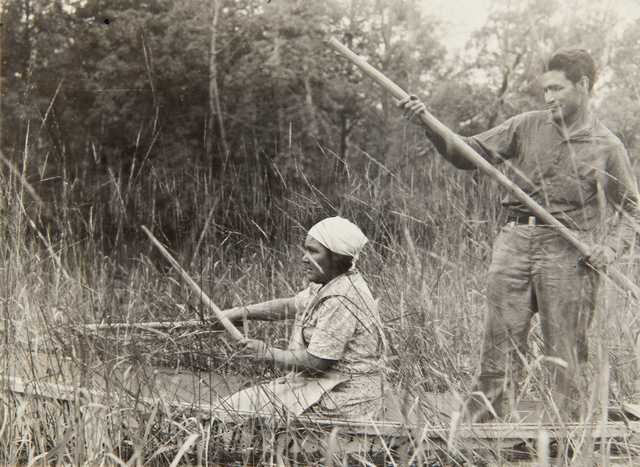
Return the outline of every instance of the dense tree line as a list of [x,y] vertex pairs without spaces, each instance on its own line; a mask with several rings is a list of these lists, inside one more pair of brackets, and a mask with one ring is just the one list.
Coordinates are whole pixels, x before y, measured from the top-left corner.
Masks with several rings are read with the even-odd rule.
[[[484,190],[474,177],[453,174],[435,157],[418,132],[406,126],[395,109],[393,100],[327,47],[324,40],[333,34],[402,86],[428,99],[434,114],[463,135],[480,131],[518,112],[539,106],[540,96],[535,80],[546,55],[559,46],[582,44],[596,55],[603,71],[598,90],[601,114],[635,154],[638,143],[640,100],[637,88],[640,22],[620,26],[619,18],[597,3],[522,0],[495,7],[485,26],[476,32],[463,53],[454,57],[446,52],[442,27],[417,0],[331,0],[319,3],[302,0],[81,0],[8,0],[2,4],[2,150],[4,158],[17,167],[49,206],[41,219],[49,226],[62,223],[80,234],[96,235],[107,252],[142,223],[153,225],[173,241],[186,235],[196,243],[207,225],[209,234],[221,239],[233,232],[250,237],[289,240],[283,233],[324,213],[364,204],[370,207],[360,221],[373,225],[393,211],[438,223],[438,199],[431,194],[458,179],[464,190]],[[429,232],[417,224],[417,236],[428,242]],[[434,171],[445,174],[431,177],[432,187],[419,182]],[[488,214],[473,212],[468,217],[481,218]],[[394,232],[378,232],[381,238]]]

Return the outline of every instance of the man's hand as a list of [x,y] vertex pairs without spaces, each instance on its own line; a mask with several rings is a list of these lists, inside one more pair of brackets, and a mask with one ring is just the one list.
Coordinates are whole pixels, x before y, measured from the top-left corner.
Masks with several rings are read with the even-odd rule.
[[410,121],[417,123],[419,123],[419,119],[415,117],[427,111],[425,104],[421,101],[414,95],[410,95],[410,96],[397,102],[397,106],[403,111],[403,117]]
[[242,345],[242,351],[248,355],[258,360],[267,361],[272,361],[273,353],[268,345],[262,341],[256,339],[252,339],[246,338],[239,343]]
[[604,270],[609,265],[615,261],[616,255],[614,251],[611,247],[604,245],[594,245],[589,253],[585,258],[585,262],[592,267],[597,270]]

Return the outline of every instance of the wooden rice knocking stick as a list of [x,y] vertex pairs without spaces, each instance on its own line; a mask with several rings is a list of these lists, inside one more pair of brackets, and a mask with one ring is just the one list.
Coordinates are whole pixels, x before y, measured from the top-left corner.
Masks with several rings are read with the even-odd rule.
[[192,278],[188,274],[165,248],[145,226],[141,226],[142,229],[156,247],[159,249],[162,254],[172,265],[178,272],[183,279],[197,295],[199,299],[203,301],[205,305],[213,311],[217,318],[234,339],[238,341],[244,340],[244,336],[232,323],[204,292]]
[[[579,240],[568,228],[528,195],[524,191],[490,163],[479,155],[456,134],[425,110],[419,116],[423,124],[431,130],[445,139],[447,145],[455,148],[471,163],[506,189],[530,209],[535,216],[551,226],[555,227],[560,234],[584,256],[588,256],[590,250],[589,246]],[[363,58],[353,52],[332,36],[328,41],[329,45],[346,58],[395,97],[400,100],[408,98],[409,94],[371,65]],[[640,288],[624,275],[613,267],[609,266],[604,274],[625,291],[630,292],[636,299],[640,299]]]
[[127,323],[123,322],[115,323],[93,323],[85,324],[81,326],[84,329],[92,331],[103,330],[132,329],[134,328],[147,329],[165,329],[187,327],[199,327],[207,324],[200,320],[188,320],[184,321],[165,321],[143,322]]

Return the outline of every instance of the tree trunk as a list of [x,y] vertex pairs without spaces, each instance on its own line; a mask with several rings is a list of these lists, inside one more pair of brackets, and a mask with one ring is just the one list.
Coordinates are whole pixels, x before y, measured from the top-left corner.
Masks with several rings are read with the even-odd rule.
[[319,138],[319,129],[314,106],[310,76],[306,64],[303,68],[304,73],[305,101],[305,105],[307,109],[307,113],[309,120],[309,132],[313,138]]
[[208,156],[211,157],[213,152],[215,129],[217,122],[217,131],[219,138],[219,146],[223,153],[221,159],[226,159],[229,155],[228,145],[226,139],[226,135],[223,116],[220,103],[218,83],[218,73],[216,57],[217,53],[216,49],[217,43],[217,29],[219,20],[221,0],[212,0],[210,46],[209,71],[209,108],[208,131],[208,136],[206,140],[206,151]]
[[349,132],[348,125],[348,118],[345,111],[341,111],[339,115],[340,115],[340,141],[339,156],[341,160],[346,161],[347,146],[348,140],[347,142]]

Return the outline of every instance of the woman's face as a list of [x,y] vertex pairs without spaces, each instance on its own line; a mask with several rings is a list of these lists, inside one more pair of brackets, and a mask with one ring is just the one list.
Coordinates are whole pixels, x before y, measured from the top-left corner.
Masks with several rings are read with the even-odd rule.
[[305,271],[308,279],[312,282],[321,284],[325,284],[339,274],[334,270],[335,266],[333,261],[331,252],[313,237],[307,236],[304,245],[304,249],[305,253],[302,260],[305,267]]

